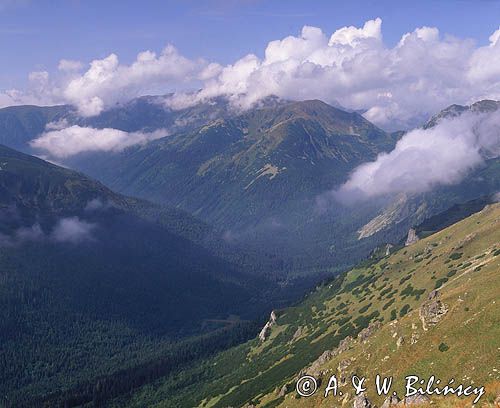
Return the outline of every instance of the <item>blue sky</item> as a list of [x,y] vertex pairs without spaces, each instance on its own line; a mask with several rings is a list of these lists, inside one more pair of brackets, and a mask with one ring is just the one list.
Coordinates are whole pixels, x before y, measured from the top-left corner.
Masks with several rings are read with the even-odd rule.
[[421,26],[437,26],[441,32],[474,39],[480,44],[486,44],[491,33],[497,29],[500,22],[500,0],[435,0],[405,1],[401,0],[297,1],[218,0],[208,1],[116,1],[72,0],[58,1],[0,0],[0,47],[3,63],[0,72],[0,89],[23,86],[29,72],[42,70],[53,71],[62,57],[87,62],[96,58],[102,58],[113,52],[120,56],[120,62],[132,62],[138,52],[148,49],[159,51],[168,43],[172,43],[188,58],[202,57],[225,65],[249,53],[263,54],[266,44],[271,40],[298,34],[303,25],[317,26],[329,35],[340,27],[348,25],[361,26],[366,20],[382,17],[384,41],[390,45],[396,43],[403,34]]
[[348,1],[246,0],[164,1],[0,0],[0,51],[4,62],[0,70],[0,107],[28,104],[44,105],[71,104],[84,116],[91,116],[141,95],[174,95],[165,99],[166,107],[177,109],[208,101],[215,97],[223,96],[238,110],[249,108],[271,94],[289,100],[320,99],[326,102],[365,112],[365,117],[380,126],[390,129],[410,128],[421,123],[433,113],[453,103],[469,104],[481,99],[500,99],[500,0],[352,0]]

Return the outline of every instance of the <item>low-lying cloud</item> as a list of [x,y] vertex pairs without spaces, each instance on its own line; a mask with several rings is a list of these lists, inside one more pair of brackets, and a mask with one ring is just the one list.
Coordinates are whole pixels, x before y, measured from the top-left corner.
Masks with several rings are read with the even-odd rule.
[[263,59],[252,53],[226,66],[200,59],[188,59],[170,44],[158,54],[151,51],[140,52],[131,64],[121,64],[116,54],[92,61],[87,65],[78,61],[60,60],[58,73],[35,72],[30,75],[30,84],[27,91],[11,90],[0,92],[0,106],[27,103],[69,103],[75,105],[82,116],[93,116],[115,105],[140,95],[176,92],[165,101],[168,107],[176,109],[196,104],[218,96],[226,96],[235,108],[245,109],[265,97],[272,95],[291,100],[320,99],[326,102],[338,102],[347,108],[366,111],[366,118],[380,125],[388,127],[416,125],[440,109],[453,103],[467,104],[480,99],[500,99],[500,28],[491,35],[486,46],[477,46],[473,40],[444,35],[435,27],[421,27],[403,35],[395,46],[389,47],[383,41],[381,18],[366,22],[362,27],[341,27],[330,35],[316,27],[304,26],[299,35],[270,41],[265,49]]
[[82,153],[87,152],[97,152],[101,151],[110,152],[117,152],[134,145],[141,144],[166,136],[168,133],[165,129],[160,129],[150,133],[142,132],[126,132],[121,130],[110,128],[99,129],[88,127],[82,127],[77,125],[61,128],[49,124],[46,132],[30,142],[31,147],[50,155],[52,157],[62,159]]
[[40,225],[37,223],[31,226],[27,227],[21,227],[15,230],[13,234],[11,235],[0,233],[0,247],[9,247],[18,245],[22,244],[26,242],[30,242],[39,241],[45,238],[44,232],[42,230]]
[[500,156],[500,110],[487,113],[478,113],[468,112],[456,117],[442,120],[435,126],[429,129],[416,129],[405,134],[390,153],[380,154],[376,160],[359,166],[351,175],[348,181],[332,194],[335,198],[345,201],[350,201],[403,192],[412,193],[422,193],[440,185],[449,185],[458,183],[474,168],[481,164],[486,159]]
[[75,216],[76,217],[69,217],[60,219],[55,226],[52,232],[51,236],[54,241],[60,242],[77,244],[86,241],[93,240],[92,233],[96,227],[96,224],[85,221]]
[[93,231],[97,228],[97,224],[85,221],[76,216],[71,217],[64,217],[57,220],[51,231],[44,232],[40,224],[36,223],[31,226],[25,226],[17,228],[12,234],[6,234],[0,233],[0,247],[13,247],[30,242],[50,242],[78,244],[87,241],[91,241],[94,239],[92,235]]

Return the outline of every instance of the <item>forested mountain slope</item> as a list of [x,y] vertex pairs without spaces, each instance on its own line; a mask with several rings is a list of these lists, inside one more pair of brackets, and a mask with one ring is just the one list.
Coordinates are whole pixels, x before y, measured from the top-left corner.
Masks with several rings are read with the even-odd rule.
[[[129,367],[168,353],[174,340],[224,327],[238,329],[240,319],[251,319],[259,317],[267,302],[273,302],[275,283],[242,270],[234,263],[220,257],[202,242],[215,236],[207,225],[178,210],[171,210],[117,194],[85,176],[4,147],[0,146],[0,332],[2,346],[0,353],[1,393],[10,401],[49,393]],[[222,346],[224,342],[214,340],[213,349]]]

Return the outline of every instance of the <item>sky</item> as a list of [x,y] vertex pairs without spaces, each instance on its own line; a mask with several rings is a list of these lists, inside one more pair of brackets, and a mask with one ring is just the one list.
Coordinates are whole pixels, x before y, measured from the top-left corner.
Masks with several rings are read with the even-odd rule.
[[[0,0],[0,51],[4,62],[0,70],[0,105],[72,103],[85,116],[92,116],[113,105],[142,94],[178,91],[178,95],[169,102],[171,108],[187,106],[219,95],[229,96],[234,106],[244,109],[270,93],[289,99],[321,99],[353,109],[365,110],[367,118],[382,126],[391,127],[412,126],[434,111],[452,102],[467,103],[484,97],[496,98],[500,89],[500,40],[500,0],[448,0],[394,1],[390,0],[310,1],[245,0],[169,1]],[[194,97],[187,92],[199,89],[201,93]]]
[[170,42],[190,58],[202,57],[227,64],[249,53],[261,54],[269,40],[297,34],[304,25],[315,26],[332,33],[338,26],[361,25],[366,21],[380,16],[384,22],[384,39],[390,44],[396,43],[403,34],[421,26],[437,26],[441,32],[474,39],[481,44],[487,43],[488,38],[500,23],[500,0],[436,0],[406,1],[402,0],[296,1],[221,0],[203,1],[152,1],[36,0],[0,0],[0,49],[4,62],[0,75],[0,89],[22,86],[31,71],[55,69],[61,58],[87,61],[117,53],[124,62],[131,62],[136,54],[144,49],[159,50]]

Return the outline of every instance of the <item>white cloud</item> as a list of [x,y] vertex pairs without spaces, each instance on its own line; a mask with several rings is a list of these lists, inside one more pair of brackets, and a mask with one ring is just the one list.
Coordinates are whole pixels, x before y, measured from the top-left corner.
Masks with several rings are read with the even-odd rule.
[[139,132],[127,132],[111,128],[97,129],[89,127],[82,127],[77,125],[61,128],[59,123],[47,125],[47,131],[29,143],[34,148],[44,152],[55,158],[66,158],[84,152],[113,151],[120,151],[130,146],[143,143],[166,136],[168,132],[162,129],[149,133]]
[[59,70],[65,72],[69,72],[80,71],[83,67],[83,63],[79,61],[63,59],[62,58],[59,62],[58,67]]
[[[367,111],[364,116],[382,126],[410,128],[451,103],[468,104],[483,98],[500,99],[500,28],[490,36],[488,45],[479,47],[471,40],[442,35],[436,27],[421,27],[403,35],[395,46],[390,47],[383,43],[382,21],[378,18],[367,22],[361,27],[341,27],[330,35],[315,27],[304,26],[300,34],[268,42],[263,59],[251,53],[226,66],[200,59],[188,59],[170,44],[158,55],[151,51],[144,51],[129,65],[121,63],[115,54],[91,62],[82,73],[79,61],[61,60],[58,73],[52,78],[44,73],[32,74],[28,93],[11,90],[0,93],[0,105],[27,103],[72,103],[83,116],[92,116],[116,104],[144,94],[177,91],[167,102],[174,109],[189,106],[217,96],[227,96],[234,107],[245,109],[264,97],[274,95],[287,99],[297,100],[317,98],[331,103],[338,102],[347,108]],[[196,93],[186,91],[199,88]]]
[[97,224],[88,222],[80,219],[79,217],[74,216],[59,219],[54,226],[50,234],[45,234],[38,222],[29,227],[21,227],[17,229],[10,235],[0,233],[0,247],[11,247],[20,245],[29,242],[40,242],[48,240],[61,243],[66,242],[76,244],[87,241],[93,241],[92,232],[96,229]]
[[89,68],[86,72],[71,79],[66,85],[63,91],[63,97],[78,108],[80,113],[85,116],[92,116],[98,114],[104,109],[114,104],[151,91],[165,90],[166,86],[194,79],[199,75],[206,79],[207,70],[214,70],[214,65],[207,66],[206,62],[202,60],[192,61],[179,54],[175,47],[169,45],[162,50],[160,55],[150,51],[145,51],[138,54],[136,60],[130,65],[120,65],[117,54],[112,54],[103,59],[91,61]]
[[8,106],[27,105],[53,105],[64,102],[58,95],[60,91],[57,85],[50,80],[50,74],[46,71],[33,71],[28,76],[28,91],[23,91],[16,89],[11,89],[3,91],[0,91],[0,108]]
[[485,158],[491,158],[500,156],[500,110],[487,113],[477,113],[467,112],[457,117],[443,120],[431,129],[417,129],[409,132],[399,141],[393,151],[379,155],[376,161],[363,164],[354,171],[348,181],[333,195],[339,199],[349,201],[402,192],[415,193],[428,191],[439,185],[448,185],[460,182],[469,171],[483,162]]
[[482,47],[474,51],[470,59],[467,74],[469,81],[476,83],[490,83],[495,85],[498,92],[498,84],[500,76],[500,28],[489,37],[490,43],[487,47]]
[[380,125],[393,127],[400,126],[410,127],[421,122],[440,109],[453,103],[469,103],[482,98],[500,99],[500,29],[490,37],[490,45],[476,48],[473,41],[441,35],[436,27],[421,27],[410,33],[404,34],[398,44],[391,48],[384,45],[380,18],[366,22],[362,28],[350,27],[340,28],[329,37],[318,28],[306,26],[298,37],[291,36],[268,43],[263,60],[250,54],[230,65],[223,67],[218,75],[206,80],[201,90],[196,94],[177,93],[168,101],[171,107],[183,107],[220,95],[228,96],[233,105],[245,109],[261,98],[272,94],[288,99],[296,100],[317,98],[329,102],[338,101],[341,105],[353,109],[366,109],[366,117]]
[[86,241],[92,240],[92,231],[96,228],[95,224],[81,220],[77,217],[70,217],[66,218],[61,218],[55,226],[52,232],[52,239],[57,242],[80,243]]
[[22,227],[16,230],[15,235],[17,242],[33,241],[37,241],[43,239],[44,234],[39,224],[35,224],[30,227]]

